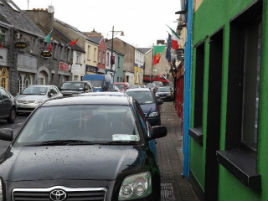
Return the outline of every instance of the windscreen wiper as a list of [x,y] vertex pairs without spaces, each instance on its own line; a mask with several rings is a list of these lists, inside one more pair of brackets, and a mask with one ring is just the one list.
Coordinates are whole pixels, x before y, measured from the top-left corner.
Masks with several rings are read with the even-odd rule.
[[96,142],[85,141],[81,140],[54,140],[52,141],[48,141],[38,142],[25,145],[28,146],[37,146],[54,145],[91,145],[100,144]]

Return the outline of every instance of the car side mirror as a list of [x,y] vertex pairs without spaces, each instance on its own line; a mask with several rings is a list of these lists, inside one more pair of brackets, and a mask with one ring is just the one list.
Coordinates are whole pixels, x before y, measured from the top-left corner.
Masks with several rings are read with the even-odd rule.
[[48,92],[48,96],[49,98],[52,97],[52,92]]
[[158,105],[162,105],[163,104],[163,100],[161,98],[157,98],[157,103]]
[[9,128],[3,128],[5,129],[0,129],[0,140],[8,141],[12,141],[13,139],[13,130]]
[[152,129],[152,133],[151,138],[154,139],[160,138],[166,136],[167,134],[167,128],[164,126],[153,126]]

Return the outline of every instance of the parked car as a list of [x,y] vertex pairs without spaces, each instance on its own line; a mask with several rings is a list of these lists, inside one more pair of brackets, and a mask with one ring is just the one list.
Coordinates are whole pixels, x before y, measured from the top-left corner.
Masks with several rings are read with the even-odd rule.
[[122,92],[126,91],[129,87],[129,83],[125,82],[117,82],[113,84],[116,85],[120,90],[120,92]]
[[91,84],[87,81],[66,81],[68,82],[64,82],[60,89],[64,97],[73,96],[75,96],[79,94],[84,93],[92,92],[93,90]]
[[139,88],[135,89],[130,89],[126,91],[126,94],[136,99],[139,103],[146,118],[150,123],[152,126],[155,125],[161,125],[161,120],[160,109],[159,105],[163,103],[162,100],[156,98],[153,93],[149,89],[145,88]]
[[0,87],[0,119],[5,119],[9,122],[7,123],[14,123],[14,122],[16,118],[16,103],[14,97],[7,91],[4,88]]
[[157,98],[161,98],[162,100],[167,101],[173,100],[173,93],[172,89],[168,86],[164,87],[159,87],[156,92],[156,94],[155,94]]
[[157,87],[163,87],[163,83],[160,81],[153,81],[152,83]]
[[152,92],[156,93],[157,87],[154,83],[147,83],[146,86],[146,88],[150,89]]
[[30,113],[38,106],[44,102],[50,99],[52,99],[62,97],[62,95],[57,87],[53,85],[30,85],[30,86],[26,88],[18,95],[15,98],[17,106],[17,113]]
[[[160,174],[155,155],[150,146],[150,142],[155,139],[166,135],[167,128],[159,126],[151,128],[145,120],[138,103],[129,96],[105,96],[96,94],[89,96],[80,96],[47,101],[36,109],[27,120],[6,152],[0,156],[1,165],[0,167],[1,183],[0,193],[4,196],[4,200],[60,200],[96,200],[115,201],[120,200],[151,201],[160,201]],[[1,130],[0,131],[0,139],[13,140],[13,131],[9,129]]]

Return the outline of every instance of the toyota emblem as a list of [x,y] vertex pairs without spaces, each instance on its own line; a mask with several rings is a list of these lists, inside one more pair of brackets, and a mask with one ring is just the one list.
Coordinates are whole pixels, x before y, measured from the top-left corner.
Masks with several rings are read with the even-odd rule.
[[50,192],[50,199],[53,201],[64,201],[67,197],[67,195],[65,191],[60,189],[57,189]]

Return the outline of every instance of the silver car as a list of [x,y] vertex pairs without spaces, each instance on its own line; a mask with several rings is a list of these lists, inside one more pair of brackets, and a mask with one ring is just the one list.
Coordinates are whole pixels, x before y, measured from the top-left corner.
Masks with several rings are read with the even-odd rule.
[[53,85],[31,85],[23,90],[21,94],[20,94],[15,97],[17,105],[17,113],[29,113],[33,111],[34,109],[47,100],[50,99],[61,97],[63,96],[57,87]]

